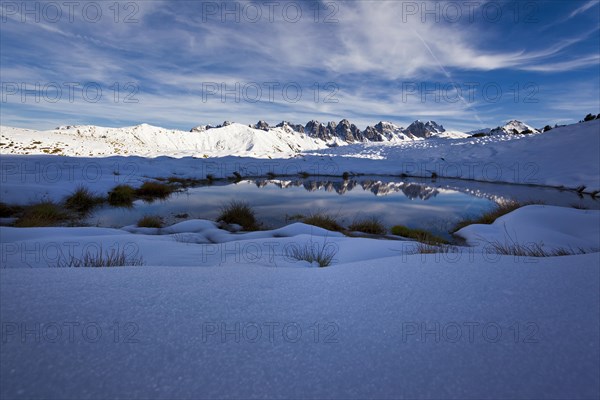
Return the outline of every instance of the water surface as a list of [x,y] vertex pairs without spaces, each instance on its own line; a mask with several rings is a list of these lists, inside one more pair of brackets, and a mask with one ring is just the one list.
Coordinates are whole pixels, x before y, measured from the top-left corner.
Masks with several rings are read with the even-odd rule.
[[247,201],[256,212],[256,216],[265,228],[276,228],[286,225],[301,215],[324,212],[335,217],[342,225],[347,226],[357,219],[376,217],[388,228],[398,224],[445,233],[461,219],[477,216],[493,208],[496,202],[513,199],[523,202],[540,202],[551,205],[570,206],[574,205],[596,209],[600,208],[600,203],[588,196],[582,197],[571,191],[561,191],[549,188],[443,179],[405,179],[363,176],[347,180],[341,178],[273,179],[244,180],[236,183],[219,182],[212,185],[191,188],[174,194],[166,200],[152,202],[136,201],[133,208],[115,208],[106,206],[95,211],[85,222],[90,225],[106,227],[119,227],[135,224],[144,214],[161,216],[167,225],[190,218],[215,219],[223,205],[233,200]]

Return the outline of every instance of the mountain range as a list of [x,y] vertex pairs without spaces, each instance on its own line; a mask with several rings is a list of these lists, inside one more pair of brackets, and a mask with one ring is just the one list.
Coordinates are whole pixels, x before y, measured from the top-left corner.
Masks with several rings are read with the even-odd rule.
[[[166,155],[174,157],[196,156],[207,157],[234,155],[258,157],[284,157],[304,152],[353,144],[370,143],[393,144],[420,141],[469,138],[474,134],[446,130],[443,126],[433,121],[415,121],[405,128],[383,121],[362,130],[345,118],[338,123],[330,122],[326,124],[313,120],[302,126],[285,121],[273,126],[262,120],[251,126],[227,121],[218,126],[200,125],[188,131],[174,130],[143,124],[129,127],[115,128],[86,125],[69,125],[46,131],[38,131],[19,128],[2,127],[0,138],[0,153],[5,154],[52,154],[74,156],[86,156],[137,155],[147,157]],[[517,133],[537,133],[538,131],[519,121],[511,121],[504,126],[479,132],[475,136],[500,135],[511,135]]]
[[[485,128],[469,132],[449,131],[434,121],[415,121],[405,128],[390,122],[381,121],[373,126],[367,126],[364,130],[360,130],[357,126],[346,119],[342,119],[339,123],[332,121],[325,124],[315,120],[309,121],[306,125],[296,124],[285,121],[271,127],[266,121],[260,120],[255,124],[248,125],[251,128],[268,132],[282,129],[287,132],[300,134],[327,142],[334,146],[344,143],[365,142],[392,142],[433,138],[465,138],[475,134],[479,136],[520,134],[529,133],[539,133],[540,131],[522,122],[515,120],[510,121],[504,125],[493,128]],[[222,124],[217,126],[207,125],[200,125],[193,128],[189,132],[201,132],[231,126],[232,122],[226,121]]]

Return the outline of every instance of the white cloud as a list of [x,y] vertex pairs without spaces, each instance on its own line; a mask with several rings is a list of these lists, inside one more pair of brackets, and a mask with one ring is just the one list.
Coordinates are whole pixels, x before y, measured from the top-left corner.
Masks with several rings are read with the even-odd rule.
[[577,15],[586,11],[592,7],[599,4],[597,0],[591,0],[581,6],[570,13],[569,18],[573,18]]

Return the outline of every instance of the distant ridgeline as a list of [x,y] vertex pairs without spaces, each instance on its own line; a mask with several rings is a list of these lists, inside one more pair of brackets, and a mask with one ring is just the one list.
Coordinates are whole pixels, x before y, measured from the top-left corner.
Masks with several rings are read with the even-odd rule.
[[[281,128],[325,141],[329,141],[336,138],[346,142],[379,142],[399,140],[426,139],[432,137],[450,137],[455,138],[466,137],[470,135],[462,132],[447,131],[440,125],[433,121],[424,122],[417,120],[405,128],[396,125],[390,122],[380,122],[373,126],[368,126],[362,131],[354,124],[350,123],[346,118],[337,123],[333,122],[323,123],[313,120],[304,125],[284,121],[271,128],[267,122],[262,120],[253,125],[248,125],[252,128],[267,131],[276,128]],[[201,125],[193,128],[190,132],[202,132],[231,125],[230,121],[226,121],[221,125],[214,126],[208,125]]]
[[[534,128],[527,124],[517,120],[511,120],[504,125],[493,128],[485,128],[468,132],[450,131],[445,130],[443,126],[433,121],[424,122],[417,120],[405,128],[389,122],[381,121],[373,126],[368,126],[362,131],[354,124],[350,123],[346,118],[337,123],[333,122],[324,123],[314,120],[309,121],[306,125],[296,124],[284,121],[272,127],[265,121],[261,120],[249,127],[267,132],[275,128],[282,128],[287,131],[304,134],[310,137],[328,141],[335,139],[350,143],[355,142],[378,142],[421,139],[427,139],[432,137],[453,138],[478,137],[500,135],[533,134],[549,131],[553,128],[548,125],[540,129]],[[226,120],[223,124],[215,126],[209,125],[200,125],[193,128],[189,132],[202,132],[231,125],[233,123]],[[580,123],[600,118],[600,114],[596,115],[588,114]]]

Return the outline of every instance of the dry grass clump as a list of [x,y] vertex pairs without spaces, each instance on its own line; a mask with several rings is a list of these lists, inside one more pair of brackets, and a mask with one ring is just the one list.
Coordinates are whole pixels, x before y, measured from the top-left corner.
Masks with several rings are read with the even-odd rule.
[[246,231],[255,231],[259,229],[259,225],[256,220],[255,213],[248,203],[237,201],[231,201],[231,202],[223,206],[220,214],[217,218],[217,222],[221,221],[230,224],[236,224],[241,226]]
[[306,224],[315,226],[331,231],[337,231],[339,232],[343,230],[343,227],[336,221],[334,217],[327,215],[323,213],[316,213],[302,219],[302,222]]
[[449,242],[443,238],[433,234],[431,232],[421,229],[417,229],[411,228],[401,225],[396,225],[391,228],[391,233],[394,235],[401,236],[407,238],[413,239],[419,242],[436,245],[437,244],[446,244]]
[[492,224],[496,219],[517,209],[525,205],[520,203],[516,201],[507,201],[496,205],[494,209],[485,213],[479,217],[474,219],[466,219],[457,223],[453,230],[455,232],[461,229],[466,226],[473,224]]
[[137,226],[139,227],[154,228],[162,228],[163,224],[162,218],[158,216],[144,216],[137,222]]
[[348,228],[351,231],[356,231],[376,235],[383,235],[387,233],[386,229],[379,219],[375,217],[371,217],[354,221]]
[[15,221],[14,226],[19,227],[41,227],[54,226],[68,219],[69,215],[57,204],[51,201],[45,201],[26,207],[22,215]]
[[321,268],[326,267],[331,265],[337,252],[337,248],[334,246],[324,242],[322,246],[317,243],[308,243],[303,246],[292,246],[286,249],[286,257],[299,261],[306,261],[312,264],[316,262]]
[[104,200],[103,198],[93,193],[87,188],[83,186],[78,186],[74,192],[65,199],[64,204],[67,209],[80,213],[89,213],[92,209],[101,204]]

